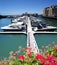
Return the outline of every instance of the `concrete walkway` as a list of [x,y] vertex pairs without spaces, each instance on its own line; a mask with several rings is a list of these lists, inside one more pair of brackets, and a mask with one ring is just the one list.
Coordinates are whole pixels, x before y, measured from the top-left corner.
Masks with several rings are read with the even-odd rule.
[[32,52],[36,53],[34,54],[39,53],[39,49],[34,36],[34,32],[33,32],[31,24],[30,17],[27,16],[26,18],[27,24],[27,47],[31,47],[32,48]]

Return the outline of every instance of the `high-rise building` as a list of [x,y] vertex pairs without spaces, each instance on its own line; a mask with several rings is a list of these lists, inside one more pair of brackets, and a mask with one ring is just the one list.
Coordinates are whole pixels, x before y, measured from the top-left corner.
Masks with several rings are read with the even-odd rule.
[[57,5],[55,5],[48,7],[44,8],[43,12],[43,16],[52,17],[57,17]]

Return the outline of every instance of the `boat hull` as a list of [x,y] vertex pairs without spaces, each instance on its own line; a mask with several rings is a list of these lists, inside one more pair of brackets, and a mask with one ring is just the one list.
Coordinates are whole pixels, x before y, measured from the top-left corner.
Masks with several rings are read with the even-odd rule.
[[57,30],[55,29],[42,29],[40,30],[40,29],[36,31],[52,31],[50,32]]
[[3,31],[24,31],[26,30],[18,29],[3,29]]

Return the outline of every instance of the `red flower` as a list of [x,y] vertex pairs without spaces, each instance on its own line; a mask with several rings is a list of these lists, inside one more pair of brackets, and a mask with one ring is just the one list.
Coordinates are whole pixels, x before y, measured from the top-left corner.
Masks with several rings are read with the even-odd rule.
[[57,51],[57,46],[55,46],[54,50]]
[[51,54],[49,52],[45,52],[45,55],[48,56]]
[[28,47],[24,49],[28,52],[31,52],[31,48],[29,47]]
[[40,63],[45,63],[46,60],[42,54],[37,54],[36,56],[36,60],[40,60],[42,62]]
[[55,62],[55,65],[57,65],[57,62]]
[[32,56],[31,48],[29,47],[26,48],[27,54],[28,56]]
[[13,56],[17,56],[17,54],[13,54]]
[[54,61],[56,57],[52,55],[50,55],[46,58],[50,61]]
[[56,62],[52,61],[51,60],[50,65],[55,65],[55,63]]
[[24,60],[24,56],[22,55],[21,55],[17,57],[19,58],[18,59],[23,61]]
[[50,61],[47,61],[43,64],[46,65],[50,65],[49,62]]
[[33,55],[32,54],[31,52],[29,53],[28,54],[29,57]]

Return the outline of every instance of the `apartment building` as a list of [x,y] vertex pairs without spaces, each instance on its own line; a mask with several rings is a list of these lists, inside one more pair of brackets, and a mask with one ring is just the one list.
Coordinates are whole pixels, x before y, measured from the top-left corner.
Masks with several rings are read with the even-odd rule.
[[57,17],[57,5],[55,5],[48,7],[44,8],[43,12],[43,16],[52,17]]

